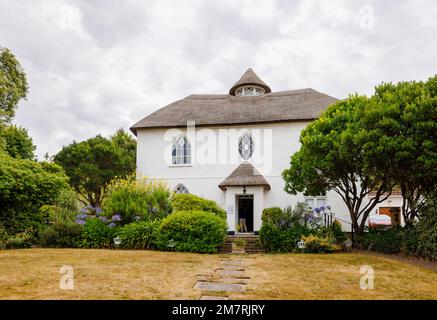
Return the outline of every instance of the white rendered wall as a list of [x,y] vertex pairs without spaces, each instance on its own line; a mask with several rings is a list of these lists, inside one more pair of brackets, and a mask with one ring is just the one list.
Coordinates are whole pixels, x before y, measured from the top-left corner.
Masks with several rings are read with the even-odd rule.
[[[180,182],[188,188],[190,193],[214,200],[225,210],[235,201],[235,195],[242,191],[242,187],[228,188],[226,193],[217,187],[242,161],[241,157],[236,163],[215,163],[201,164],[194,161],[192,165],[178,166],[169,165],[165,160],[165,155],[169,160],[171,153],[171,141],[165,141],[164,136],[172,136],[177,137],[181,132],[186,133],[185,129],[170,134],[166,129],[146,129],[137,131],[137,178],[145,177],[151,179],[162,179],[168,182],[170,188],[175,188]],[[275,206],[281,207],[294,206],[298,201],[303,202],[306,198],[301,194],[293,196],[284,192],[284,182],[281,175],[282,171],[289,167],[290,156],[300,148],[299,139],[301,130],[307,126],[308,122],[290,122],[280,123],[231,127],[236,131],[231,135],[235,145],[228,146],[234,150],[238,150],[237,142],[240,135],[246,130],[261,130],[267,134],[257,141],[255,135],[255,151],[259,153],[265,143],[271,141],[271,149],[267,148],[272,156],[264,155],[264,162],[262,155],[251,162],[264,176],[271,186],[271,190],[259,192],[262,188],[251,189],[254,195],[254,230],[259,230],[261,223],[261,213],[263,208]],[[339,195],[331,191],[326,194],[326,204],[331,206],[332,210],[338,218],[350,222],[349,212]],[[217,136],[219,131],[229,129],[229,127],[209,127],[210,133]],[[229,230],[235,230],[235,210],[234,217],[228,217]],[[395,199],[390,205],[387,203],[377,206],[397,206],[399,201]],[[349,223],[342,223],[344,230],[350,231]],[[220,145],[216,151],[217,155],[221,154]],[[205,128],[196,128],[196,134]],[[197,143],[197,149],[203,143]],[[268,165],[269,159],[272,165]]]

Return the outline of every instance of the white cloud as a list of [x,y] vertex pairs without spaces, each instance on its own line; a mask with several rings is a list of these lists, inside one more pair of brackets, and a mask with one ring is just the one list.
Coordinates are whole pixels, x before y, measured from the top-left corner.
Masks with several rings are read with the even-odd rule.
[[[225,93],[247,68],[251,67],[275,90],[282,90],[309,87],[340,98],[352,92],[371,93],[374,85],[383,81],[425,79],[435,73],[437,68],[435,35],[437,31],[437,5],[425,0],[382,1],[311,0],[299,1],[277,0],[172,1],[62,0],[5,0],[0,2],[0,45],[8,47],[16,54],[28,75],[30,90],[28,100],[21,103],[15,121],[28,129],[38,147],[37,152],[41,157],[46,151],[53,155],[65,144],[101,133],[107,136],[122,126],[126,129],[144,116],[173,101],[194,93]],[[374,26],[368,29],[360,28],[360,9],[367,5],[373,10]]]

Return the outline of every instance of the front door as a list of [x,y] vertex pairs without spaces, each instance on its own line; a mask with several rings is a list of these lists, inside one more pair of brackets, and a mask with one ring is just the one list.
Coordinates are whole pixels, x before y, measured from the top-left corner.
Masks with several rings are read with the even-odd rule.
[[237,198],[238,215],[237,222],[237,231],[241,233],[248,232],[253,232],[253,195],[238,195]]

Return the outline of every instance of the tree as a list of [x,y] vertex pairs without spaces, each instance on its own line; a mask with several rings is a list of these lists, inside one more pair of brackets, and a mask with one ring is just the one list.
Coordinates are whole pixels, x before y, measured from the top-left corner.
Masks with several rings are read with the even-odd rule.
[[[353,227],[357,233],[362,233],[368,216],[377,204],[387,199],[391,192],[394,183],[375,167],[365,163],[367,148],[365,147],[369,140],[368,133],[362,128],[360,113],[371,103],[370,99],[364,96],[353,95],[346,99],[339,101],[327,109],[320,118],[309,124],[300,134],[301,149],[291,157],[290,168],[286,169],[282,174],[285,181],[285,191],[292,194],[299,192],[313,195],[323,193],[328,190],[332,190],[339,194],[349,210]],[[372,197],[368,196],[372,193]]]
[[20,100],[26,97],[28,90],[26,75],[18,61],[9,49],[0,46],[0,123],[9,123],[15,114],[15,110]]
[[0,139],[3,138],[3,147],[7,154],[14,158],[18,158],[32,160],[35,158],[34,152],[35,148],[32,139],[29,135],[26,129],[22,127],[18,127],[14,125],[10,125],[3,128],[3,129],[0,133]]
[[8,230],[14,233],[22,231],[27,228],[32,227],[36,227],[42,220],[39,210],[42,205],[54,203],[61,191],[68,188],[68,179],[59,165],[52,164],[21,159],[16,159],[4,154],[0,154],[0,224]]
[[418,216],[418,210],[430,194],[436,192],[437,180],[437,75],[424,82],[400,82],[396,84],[384,83],[376,87],[375,93],[367,107],[359,116],[368,135],[369,139],[365,146],[366,163],[377,168],[392,180],[401,191],[403,198],[402,213],[406,224],[412,224]]
[[54,158],[54,162],[61,165],[70,179],[70,185],[80,196],[79,200],[85,204],[89,204],[96,207],[100,206],[106,187],[111,180],[119,176],[123,177],[133,173],[135,169],[135,139],[121,130],[120,130],[110,139],[106,139],[100,135],[81,142],[74,142],[68,146],[64,146],[60,152]]

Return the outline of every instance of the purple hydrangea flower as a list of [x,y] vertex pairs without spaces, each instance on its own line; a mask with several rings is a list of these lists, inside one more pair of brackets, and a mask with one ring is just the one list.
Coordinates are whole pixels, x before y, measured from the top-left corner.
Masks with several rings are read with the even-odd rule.
[[121,216],[118,214],[112,216],[112,221],[121,221]]
[[115,227],[117,225],[113,222],[111,222],[108,226],[111,228]]
[[321,211],[324,211],[325,209],[324,205],[323,207],[322,205],[320,208]]
[[313,210],[317,213],[320,213],[321,211],[321,209],[320,208],[316,208]]
[[108,219],[106,217],[100,216],[99,219],[104,222],[106,223],[107,221],[108,223]]
[[85,207],[81,209],[80,210],[81,213],[85,213],[89,210]]
[[156,214],[158,211],[159,210],[155,207],[154,206],[151,210],[152,213]]
[[76,217],[76,219],[81,220],[83,220],[87,218],[89,216],[86,214],[78,214]]
[[84,225],[86,222],[85,221],[81,219],[77,219],[75,222],[80,225]]
[[98,216],[104,211],[102,209],[97,207],[95,210],[96,215]]

